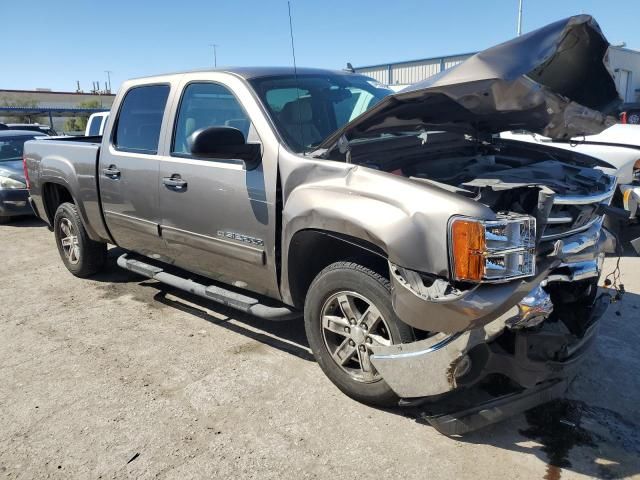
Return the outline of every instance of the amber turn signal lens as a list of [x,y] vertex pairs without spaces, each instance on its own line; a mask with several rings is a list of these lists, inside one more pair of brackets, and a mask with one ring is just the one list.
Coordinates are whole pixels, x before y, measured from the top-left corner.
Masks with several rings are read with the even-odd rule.
[[483,254],[486,248],[485,233],[485,228],[480,222],[462,219],[457,219],[452,224],[451,231],[453,251],[454,275],[456,280],[478,281],[482,280],[485,266],[485,260]]

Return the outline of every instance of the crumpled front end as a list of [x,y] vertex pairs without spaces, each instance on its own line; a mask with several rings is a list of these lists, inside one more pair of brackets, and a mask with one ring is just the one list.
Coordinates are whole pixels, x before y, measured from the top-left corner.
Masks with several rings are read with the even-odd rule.
[[[410,324],[444,329],[444,322],[453,322],[454,328],[447,324],[448,333],[442,332],[418,342],[374,348],[372,363],[391,387],[400,397],[409,398],[439,395],[480,381],[495,369],[495,365],[489,370],[489,358],[485,356],[474,361],[469,355],[478,346],[491,344],[502,337],[524,336],[528,338],[540,335],[548,339],[556,335],[564,340],[557,345],[557,351],[547,351],[551,360],[564,348],[571,349],[571,339],[578,344],[588,328],[604,311],[600,300],[596,301],[595,296],[605,250],[610,248],[613,241],[605,230],[598,227],[569,237],[534,279],[497,285],[481,285],[464,295],[440,299],[428,299],[413,290],[405,279],[400,276],[397,267],[392,266],[393,304],[397,314]],[[529,380],[520,376],[519,370],[514,368],[508,376],[524,387],[530,387],[545,379],[544,368]]]
[[[595,215],[593,219],[585,219],[582,227],[567,225],[563,234],[557,227],[545,229],[537,249],[536,275],[502,283],[480,283],[465,290],[454,288],[445,280],[430,280],[417,273],[390,263],[394,310],[403,321],[422,331],[439,332],[413,343],[373,348],[372,364],[398,396],[404,399],[437,398],[445,394],[478,385],[490,378],[503,378],[515,391],[528,392],[521,408],[530,408],[535,401],[543,402],[549,399],[550,392],[564,392],[555,383],[567,384],[588,351],[598,327],[598,321],[611,301],[608,294],[596,295],[605,252],[615,251],[615,239],[602,226],[603,216]],[[595,203],[608,203],[610,196],[597,195],[571,201],[584,206],[591,200]],[[498,421],[506,412],[517,413],[501,407],[502,414],[492,413],[492,421]],[[466,428],[454,422],[448,425],[459,433]],[[472,421],[469,425],[481,426],[489,421],[485,418],[482,422]],[[534,396],[528,393],[544,387],[544,392]],[[562,196],[555,200],[563,204]],[[505,401],[500,396],[495,402]]]
[[[466,407],[426,417],[441,432],[449,435],[465,433],[498,421],[563,395],[592,346],[599,328],[599,321],[612,299],[606,293],[593,299],[589,293],[575,306],[580,312],[580,321],[576,322],[576,317],[565,319],[549,310],[553,298],[539,285],[531,292],[532,302],[522,302],[497,319],[483,327],[451,335],[439,334],[426,340],[409,344],[377,349],[371,359],[372,363],[395,392],[406,401],[426,401],[468,393]],[[487,387],[488,381],[499,382],[502,386],[509,385],[507,390],[479,401],[471,400],[473,387],[483,384]],[[595,281],[588,283],[592,289],[597,289]]]

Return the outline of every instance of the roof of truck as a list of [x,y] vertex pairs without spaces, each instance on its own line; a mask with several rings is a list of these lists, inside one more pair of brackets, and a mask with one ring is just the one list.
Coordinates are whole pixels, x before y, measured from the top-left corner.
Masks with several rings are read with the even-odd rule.
[[211,68],[197,69],[185,71],[174,72],[150,76],[138,77],[131,80],[138,80],[146,78],[151,78],[168,75],[175,75],[192,73],[213,72],[231,73],[241,77],[247,80],[262,77],[269,76],[292,75],[296,74],[301,75],[361,75],[350,71],[340,70],[336,70],[302,67],[295,69],[291,66],[287,67],[266,67],[233,67]]

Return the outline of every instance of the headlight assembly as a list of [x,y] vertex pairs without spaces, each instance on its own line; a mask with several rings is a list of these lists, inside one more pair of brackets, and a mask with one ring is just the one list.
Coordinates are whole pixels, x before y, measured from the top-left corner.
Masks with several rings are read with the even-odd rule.
[[26,184],[22,182],[8,177],[2,176],[0,176],[0,189],[24,189],[26,188]]
[[497,220],[487,221],[464,217],[453,217],[449,224],[449,241],[451,261],[452,278],[459,281],[484,282],[496,282],[531,276],[535,275],[535,252],[536,222],[534,217],[518,214],[498,215]]

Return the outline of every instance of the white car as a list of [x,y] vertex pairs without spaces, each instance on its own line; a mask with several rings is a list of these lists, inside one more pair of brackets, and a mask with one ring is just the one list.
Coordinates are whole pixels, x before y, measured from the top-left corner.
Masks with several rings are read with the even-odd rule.
[[636,221],[640,220],[640,125],[624,124],[616,124],[597,135],[573,138],[570,142],[558,142],[536,134],[521,131],[511,132],[502,132],[499,136],[502,138],[543,144],[567,150],[571,150],[597,158],[606,162],[614,167],[614,169],[601,168],[618,177],[618,186],[620,194],[614,197],[613,205],[621,207],[630,212],[630,218]]
[[85,131],[85,136],[102,136],[110,113],[108,110],[104,112],[94,113],[89,117]]

